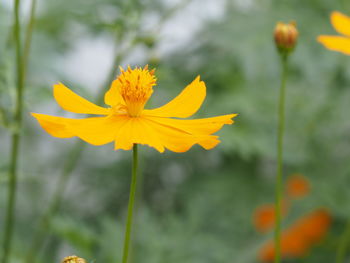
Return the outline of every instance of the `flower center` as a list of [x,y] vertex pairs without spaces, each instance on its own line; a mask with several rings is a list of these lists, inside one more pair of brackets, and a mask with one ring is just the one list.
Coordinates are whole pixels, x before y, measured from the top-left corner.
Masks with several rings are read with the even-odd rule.
[[131,69],[129,66],[126,71],[120,67],[121,73],[117,79],[119,86],[119,90],[121,95],[124,100],[127,111],[130,116],[135,117],[140,116],[143,110],[146,103],[149,99],[153,92],[153,86],[156,85],[156,79],[154,75],[154,70],[148,71],[148,64],[143,68],[139,68]]

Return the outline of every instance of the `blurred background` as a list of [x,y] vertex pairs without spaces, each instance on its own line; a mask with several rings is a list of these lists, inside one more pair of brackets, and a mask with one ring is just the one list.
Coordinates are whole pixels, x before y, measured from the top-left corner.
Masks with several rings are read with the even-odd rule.
[[[37,0],[33,36],[25,85],[25,107],[19,163],[19,176],[14,239],[10,262],[59,262],[65,256],[76,254],[92,262],[120,262],[130,179],[131,152],[113,151],[113,145],[98,147],[80,143],[78,139],[56,139],[44,132],[29,113],[36,112],[62,116],[68,116],[55,102],[52,93],[52,85],[60,81],[85,98],[97,102],[118,73],[118,66],[155,66],[158,83],[148,107],[161,105],[175,96],[198,75],[206,82],[208,95],[202,108],[194,117],[206,117],[230,113],[240,113],[234,125],[224,127],[219,133],[222,143],[210,152],[196,146],[187,153],[177,154],[168,151],[161,154],[147,147],[140,147],[142,178],[139,185],[131,262],[156,263],[261,263],[259,255],[262,246],[272,238],[273,230],[261,234],[253,223],[257,207],[274,202],[274,184],[276,164],[276,139],[277,101],[280,82],[280,61],[273,42],[272,33],[276,22],[296,20],[300,36],[298,45],[290,60],[290,73],[287,86],[287,106],[285,146],[285,176],[296,173],[304,175],[310,186],[307,196],[293,200],[283,221],[283,229],[287,229],[300,218],[318,208],[327,209],[332,221],[324,236],[303,254],[285,261],[290,262],[326,263],[334,262],[341,243],[345,252],[350,244],[342,242],[350,214],[350,122],[349,117],[350,85],[350,63],[348,57],[325,49],[315,40],[319,34],[335,34],[329,21],[329,12],[336,10],[350,14],[350,5],[347,1],[312,0],[308,1],[286,0],[78,0]],[[13,111],[16,81],[14,40],[12,35],[13,1],[2,1],[0,5],[0,104],[2,120],[0,127],[0,227],[4,224],[8,180],[7,176],[10,146],[11,118]],[[28,22],[31,0],[22,0],[20,20],[24,31]]]

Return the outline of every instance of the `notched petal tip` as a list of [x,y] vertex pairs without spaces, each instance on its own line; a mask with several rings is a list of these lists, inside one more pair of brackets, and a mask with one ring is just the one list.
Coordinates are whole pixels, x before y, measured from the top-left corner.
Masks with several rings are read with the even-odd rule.
[[206,150],[210,150],[214,148],[221,142],[218,138],[218,136],[211,136],[211,138],[200,142],[198,144],[204,148]]

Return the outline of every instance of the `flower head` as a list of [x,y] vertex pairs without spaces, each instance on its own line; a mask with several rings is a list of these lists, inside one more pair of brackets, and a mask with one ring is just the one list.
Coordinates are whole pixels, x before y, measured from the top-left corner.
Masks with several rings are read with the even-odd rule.
[[32,113],[42,127],[51,135],[60,138],[67,138],[76,136],[93,145],[101,145],[114,142],[116,149],[130,150],[134,144],[144,144],[154,148],[162,153],[166,149],[176,152],[184,152],[190,149],[193,145],[198,144],[207,149],[211,149],[219,143],[218,136],[211,135],[220,129],[225,124],[233,124],[233,118],[238,114],[231,114],[210,118],[186,120],[182,119],[192,116],[200,107],[206,97],[206,86],[199,76],[171,101],[163,106],[153,109],[143,109],[153,93],[153,88],[156,84],[156,78],[153,70],[149,71],[147,67],[123,70],[121,67],[121,72],[104,96],[105,103],[109,107],[101,107],[94,104],[77,95],[61,83],[54,85],[54,96],[58,104],[64,109],[73,113],[100,115],[102,116],[76,119],[52,116],[36,113]]
[[298,36],[298,32],[296,27],[296,23],[293,21],[287,24],[280,22],[278,22],[275,28],[274,33],[274,39],[277,47],[280,52],[285,53],[289,53],[293,51],[296,45]]
[[340,35],[337,36],[321,35],[317,38],[318,41],[326,47],[326,48],[331,50],[340,52],[347,55],[350,55],[350,17],[347,16],[339,12],[335,11],[336,12],[332,12],[330,18],[331,18],[331,22],[334,28]]
[[73,256],[69,256],[64,258],[62,261],[62,263],[86,263],[86,260],[82,258],[78,257],[74,255]]
[[[135,117],[140,116],[143,110],[146,103],[152,95],[153,91],[153,86],[156,85],[156,79],[154,75],[154,71],[148,71],[148,65],[144,69],[140,68],[133,70],[129,67],[125,72],[123,68],[120,68],[121,73],[119,77],[113,82],[114,88],[119,90],[122,97],[125,103],[126,111],[130,116]],[[122,104],[120,103],[114,106],[118,108]]]

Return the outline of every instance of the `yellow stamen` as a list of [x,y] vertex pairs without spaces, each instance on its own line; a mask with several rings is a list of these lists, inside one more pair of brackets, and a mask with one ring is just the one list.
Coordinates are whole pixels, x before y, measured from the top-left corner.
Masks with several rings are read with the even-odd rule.
[[133,117],[140,116],[143,110],[146,103],[152,94],[153,92],[153,86],[156,85],[156,79],[154,75],[153,76],[154,71],[152,69],[151,73],[148,69],[148,64],[143,69],[139,68],[131,69],[128,65],[128,69],[126,71],[120,67],[121,73],[118,78],[119,89],[121,95],[124,100],[128,114]]

